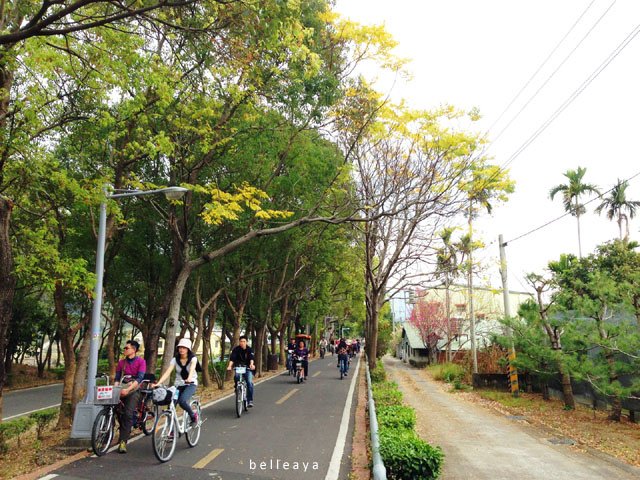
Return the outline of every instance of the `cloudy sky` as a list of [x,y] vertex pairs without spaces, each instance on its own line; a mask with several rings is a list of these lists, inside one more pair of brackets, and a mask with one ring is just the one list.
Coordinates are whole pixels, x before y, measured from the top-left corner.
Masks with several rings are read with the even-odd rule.
[[[399,44],[397,54],[411,59],[412,81],[380,81],[378,88],[398,100],[402,98],[415,108],[430,108],[446,103],[465,109],[479,108],[483,118],[478,124],[479,132],[489,131],[489,154],[497,166],[509,162],[509,173],[516,183],[516,191],[508,202],[478,222],[478,233],[488,246],[480,254],[487,268],[487,276],[495,286],[499,285],[497,236],[501,233],[508,243],[509,289],[521,291],[528,289],[523,277],[528,271],[542,272],[548,261],[558,258],[561,253],[578,253],[576,218],[569,216],[537,229],[565,213],[559,197],[551,201],[548,194],[552,187],[565,181],[564,172],[581,166],[587,168],[585,181],[596,185],[603,191],[610,189],[618,179],[631,179],[628,191],[630,200],[640,200],[640,141],[638,116],[640,112],[640,34],[640,0],[539,0],[535,1],[495,0],[337,0],[336,11],[362,24],[384,24]],[[583,255],[618,235],[618,225],[592,212],[599,202],[595,201],[587,206],[589,213],[581,219]],[[630,225],[631,237],[640,241],[640,222],[637,217]]]

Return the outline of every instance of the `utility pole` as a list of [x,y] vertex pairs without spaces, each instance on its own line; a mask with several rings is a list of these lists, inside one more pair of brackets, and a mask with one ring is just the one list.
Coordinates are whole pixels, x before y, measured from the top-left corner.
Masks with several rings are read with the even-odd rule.
[[469,202],[469,216],[468,220],[469,234],[469,246],[468,259],[469,263],[468,272],[468,284],[469,306],[470,331],[471,349],[472,353],[473,369],[474,374],[478,374],[478,366],[477,353],[475,329],[474,304],[473,301],[473,285],[472,274],[473,262],[472,225],[472,216],[473,212],[472,203],[472,199]]
[[[510,320],[511,317],[510,299],[508,286],[507,265],[505,248],[506,244],[503,240],[503,235],[499,234],[499,239],[500,265],[500,271],[502,282],[503,291],[504,309],[505,317]],[[516,398],[519,394],[518,375],[517,370],[513,364],[517,355],[511,339],[511,347],[509,357],[509,377],[512,395]],[[512,333],[510,328],[507,328],[507,333],[510,338]]]

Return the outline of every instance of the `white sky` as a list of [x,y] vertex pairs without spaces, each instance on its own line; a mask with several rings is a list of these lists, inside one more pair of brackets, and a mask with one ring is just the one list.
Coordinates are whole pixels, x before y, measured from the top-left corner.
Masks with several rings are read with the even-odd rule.
[[[362,24],[384,24],[399,44],[396,51],[399,56],[412,59],[409,69],[414,76],[410,83],[397,79],[390,96],[396,100],[403,98],[414,108],[431,108],[446,103],[465,109],[477,106],[484,118],[478,123],[481,133],[488,129],[588,6],[592,0],[539,0],[535,1],[499,0],[337,0],[336,11]],[[565,182],[564,172],[581,166],[587,168],[585,180],[605,191],[612,187],[618,178],[627,179],[640,172],[640,154],[637,147],[640,107],[640,38],[639,34],[555,121],[509,165],[509,170],[517,188],[508,203],[496,206],[494,214],[478,221],[478,234],[489,246],[480,254],[488,268],[493,286],[499,286],[497,237],[501,232],[508,241],[564,214],[561,198],[550,201],[548,194],[551,187]],[[490,140],[494,138],[562,62],[609,6],[614,5],[562,67],[497,141],[491,143],[489,153],[497,165],[503,165],[519,148],[592,73],[640,23],[640,0],[594,0],[587,13],[515,103],[489,133]],[[576,217],[567,217],[508,245],[506,250],[509,272],[509,289],[529,290],[523,278],[525,273],[533,271],[541,273],[549,260],[557,259],[561,253],[578,253]],[[592,252],[597,245],[618,236],[617,223],[592,213],[598,201],[587,205],[589,211],[581,220],[583,255]],[[640,180],[640,175],[630,182],[628,199],[640,201]],[[637,216],[630,224],[631,238],[640,240],[640,222]],[[391,84],[382,82],[377,88],[387,93]]]

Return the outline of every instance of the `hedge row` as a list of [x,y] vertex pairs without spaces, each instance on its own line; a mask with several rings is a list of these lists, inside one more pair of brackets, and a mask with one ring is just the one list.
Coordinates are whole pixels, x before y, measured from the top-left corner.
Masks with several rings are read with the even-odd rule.
[[437,479],[441,473],[444,455],[440,447],[433,447],[419,438],[415,431],[416,417],[414,409],[402,404],[402,395],[395,382],[386,381],[386,374],[380,361],[371,376],[373,394],[379,428],[380,451],[386,470],[388,480],[426,480]]
[[7,421],[0,423],[0,453],[5,453],[8,449],[7,441],[16,438],[19,446],[21,435],[27,432],[35,425],[38,440],[41,440],[45,429],[58,415],[59,409],[56,407],[32,413],[28,416],[19,417],[13,420]]

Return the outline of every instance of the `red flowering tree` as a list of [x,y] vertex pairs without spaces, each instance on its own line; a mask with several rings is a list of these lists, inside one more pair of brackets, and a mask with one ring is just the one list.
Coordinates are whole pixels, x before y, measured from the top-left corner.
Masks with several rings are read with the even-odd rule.
[[430,363],[435,363],[436,359],[437,343],[439,339],[446,338],[447,332],[447,325],[446,310],[444,306],[441,302],[433,301],[427,301],[425,292],[419,291],[415,293],[417,300],[413,308],[409,319],[409,323],[416,328],[424,344],[428,350]]

